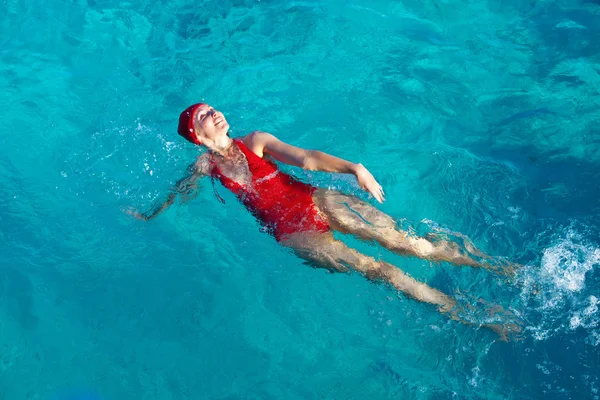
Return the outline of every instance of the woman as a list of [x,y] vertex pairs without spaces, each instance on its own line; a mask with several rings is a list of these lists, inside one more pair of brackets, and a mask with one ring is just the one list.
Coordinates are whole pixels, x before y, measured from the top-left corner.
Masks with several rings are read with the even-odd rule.
[[[357,164],[317,151],[306,150],[284,143],[269,133],[257,131],[233,140],[228,135],[229,125],[223,114],[207,104],[199,103],[189,107],[180,114],[178,133],[194,144],[205,146],[209,151],[200,156],[188,169],[188,174],[175,185],[166,201],[147,215],[133,211],[129,212],[138,218],[146,220],[152,219],[173,203],[177,195],[189,192],[199,177],[208,176],[218,179],[227,188],[231,190],[281,244],[292,249],[301,257],[320,267],[342,272],[350,270],[358,271],[369,279],[385,281],[414,299],[436,305],[441,312],[448,313],[457,320],[456,301],[441,292],[413,279],[391,264],[362,254],[333,237],[333,231],[355,235],[364,241],[374,241],[397,254],[413,256],[435,261],[445,261],[460,265],[492,267],[489,263],[480,263],[475,258],[490,259],[467,243],[469,251],[463,250],[455,243],[433,237],[415,237],[399,229],[394,219],[356,197],[331,190],[313,187],[279,171],[274,163],[263,158],[267,155],[280,162],[310,170],[354,174],[361,188],[368,192],[380,203],[384,201],[384,192],[381,186],[362,164]],[[494,330],[501,331],[499,326],[489,326]]]

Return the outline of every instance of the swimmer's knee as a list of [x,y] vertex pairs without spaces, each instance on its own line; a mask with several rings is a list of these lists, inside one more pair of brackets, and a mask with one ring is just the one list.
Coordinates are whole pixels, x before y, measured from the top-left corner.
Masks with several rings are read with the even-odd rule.
[[415,239],[411,239],[411,245],[412,249],[416,254],[418,256],[423,257],[427,257],[433,255],[436,249],[436,248],[431,242],[426,239],[422,238],[417,238]]
[[390,273],[390,268],[384,263],[374,261],[365,264],[367,265],[360,266],[366,278],[372,281],[376,281],[389,280]]

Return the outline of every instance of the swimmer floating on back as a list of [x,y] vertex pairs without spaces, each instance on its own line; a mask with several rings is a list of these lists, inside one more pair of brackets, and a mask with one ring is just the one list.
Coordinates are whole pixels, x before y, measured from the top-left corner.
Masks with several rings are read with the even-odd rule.
[[[498,265],[491,262],[492,258],[482,253],[467,241],[464,248],[437,235],[417,237],[399,229],[394,219],[357,197],[303,183],[280,171],[274,163],[264,157],[270,157],[281,162],[309,170],[353,174],[362,188],[368,192],[380,203],[384,201],[384,191],[366,167],[314,150],[307,150],[284,143],[269,133],[258,131],[232,140],[228,135],[229,125],[223,114],[207,104],[199,103],[189,107],[180,114],[178,133],[192,143],[206,147],[209,151],[201,155],[188,169],[187,176],[178,181],[165,202],[147,214],[129,210],[129,214],[144,220],[152,219],[173,203],[178,193],[183,195],[194,190],[198,178],[208,176],[218,179],[225,187],[233,192],[246,207],[276,239],[281,244],[292,249],[300,257],[317,266],[340,272],[357,271],[369,279],[386,282],[413,299],[436,305],[440,311],[458,320],[458,306],[453,298],[412,278],[393,265],[363,254],[334,238],[333,231],[352,234],[365,241],[374,241],[386,248],[401,255],[414,256],[434,261],[446,261],[454,264],[498,269]],[[486,325],[505,339],[507,333],[520,330],[514,324],[501,325]]]

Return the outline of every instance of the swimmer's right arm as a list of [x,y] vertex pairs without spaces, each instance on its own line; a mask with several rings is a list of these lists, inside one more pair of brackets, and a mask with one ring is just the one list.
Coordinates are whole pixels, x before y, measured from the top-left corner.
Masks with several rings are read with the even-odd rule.
[[147,221],[156,217],[163,211],[173,204],[178,194],[186,193],[195,188],[196,182],[199,178],[208,174],[209,173],[207,156],[205,154],[187,168],[187,174],[172,187],[166,200],[161,204],[148,213],[142,213],[130,209],[125,211],[129,214],[135,217],[135,218]]

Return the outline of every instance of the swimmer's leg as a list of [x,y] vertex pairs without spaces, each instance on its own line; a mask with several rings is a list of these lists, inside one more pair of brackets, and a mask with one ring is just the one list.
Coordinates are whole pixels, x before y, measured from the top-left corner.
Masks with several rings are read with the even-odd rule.
[[[334,272],[347,272],[351,270],[357,271],[372,281],[379,281],[387,283],[407,296],[416,300],[435,305],[441,313],[447,314],[451,319],[470,325],[474,324],[460,317],[459,313],[464,309],[458,306],[456,300],[442,292],[412,278],[398,268],[387,262],[378,261],[351,248],[341,241],[335,239],[331,233],[315,234],[299,233],[284,240],[281,244],[293,249],[296,254],[307,261],[312,265],[319,268],[326,268]],[[509,340],[509,334],[520,333],[521,327],[513,323],[504,323],[502,324],[488,324],[478,325],[492,330],[498,334],[501,340]]]
[[412,278],[393,265],[382,261],[378,261],[351,248],[341,241],[335,239],[331,233],[319,234],[304,234],[300,233],[286,239],[281,243],[293,249],[297,255],[306,260],[316,267],[327,268],[335,272],[347,272],[351,270],[357,271],[372,281],[382,281],[390,284],[395,288],[411,298],[437,306],[440,312],[449,313],[453,319],[457,319],[454,309],[456,302],[451,297]]
[[313,196],[317,206],[327,217],[332,228],[343,233],[352,234],[366,241],[376,241],[384,247],[399,254],[413,256],[434,261],[445,261],[455,264],[476,267],[488,267],[487,263],[483,263],[475,259],[474,255],[484,259],[491,258],[478,250],[469,243],[470,250],[462,249],[458,244],[439,237],[430,236],[426,237],[415,237],[402,230],[398,229],[396,221],[391,217],[369,204],[356,197],[343,194],[339,192],[325,189],[318,189]]

